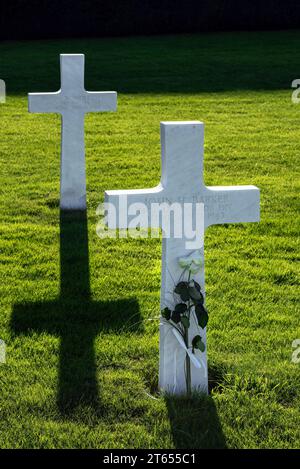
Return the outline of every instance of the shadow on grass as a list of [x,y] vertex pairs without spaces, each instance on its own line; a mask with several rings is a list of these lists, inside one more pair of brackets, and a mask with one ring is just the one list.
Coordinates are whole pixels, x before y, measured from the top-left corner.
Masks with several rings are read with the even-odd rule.
[[29,92],[54,91],[60,89],[59,53],[84,53],[86,57],[86,88],[92,90],[115,89],[120,93],[195,93],[244,90],[268,90],[289,89],[293,78],[297,77],[299,72],[299,31],[291,31],[277,32],[236,32],[148,37],[81,39],[66,39],[51,41],[39,41],[7,42],[0,46],[2,78],[6,81],[8,95],[23,94]]
[[[196,393],[191,397],[166,395],[165,398],[169,416],[173,438],[174,446],[179,449],[221,449],[227,447],[215,404],[213,398],[209,395]],[[221,390],[221,387],[225,372],[224,367],[213,364],[209,366],[209,394],[214,390]]]
[[11,323],[11,328],[15,334],[29,334],[33,332],[52,334],[61,338],[58,393],[57,402],[61,413],[68,415],[78,406],[86,405],[91,406],[95,409],[95,413],[101,413],[101,402],[96,375],[96,365],[94,349],[94,340],[99,331],[120,331],[125,323],[132,324],[131,330],[137,332],[140,328],[139,324],[134,328],[133,324],[140,323],[138,302],[133,299],[127,299],[109,302],[102,302],[92,301],[90,293],[87,218],[86,212],[60,212],[60,262],[61,274],[60,297],[54,302],[42,302],[14,305]]
[[211,396],[196,394],[190,398],[174,396],[166,396],[165,399],[169,415],[174,445],[176,449],[199,449],[210,448],[217,449],[226,448],[226,444],[214,402]]

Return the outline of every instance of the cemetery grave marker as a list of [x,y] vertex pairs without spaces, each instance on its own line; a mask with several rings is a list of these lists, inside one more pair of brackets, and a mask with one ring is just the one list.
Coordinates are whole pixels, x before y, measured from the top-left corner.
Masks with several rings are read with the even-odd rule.
[[[161,309],[167,305],[174,306],[173,293],[174,287],[182,272],[178,262],[178,258],[187,257],[197,249],[203,257],[204,251],[203,239],[205,228],[215,224],[247,222],[259,222],[259,204],[260,196],[259,189],[254,186],[205,186],[203,176],[204,124],[197,121],[190,122],[161,122],[162,172],[160,185],[152,189],[122,190],[111,190],[104,192],[108,210],[106,219],[108,228],[134,228],[135,219],[138,227],[165,229],[164,219],[166,212],[162,211],[162,216],[153,223],[151,211],[147,211],[147,219],[141,222],[141,217],[132,218],[133,214],[143,210],[143,206],[150,208],[155,204],[179,204],[183,209],[185,204],[190,204],[195,212],[197,204],[205,210],[201,229],[203,233],[191,249],[191,239],[183,232],[181,237],[176,237],[175,224],[166,237],[163,233],[162,260]],[[186,392],[186,382],[185,367],[186,351],[178,336],[170,331],[171,326],[162,320],[160,327],[160,353],[159,384],[160,388],[172,393],[180,394]],[[196,351],[199,367],[195,366],[195,360],[191,362],[191,388],[207,392],[208,386],[206,348],[204,352]],[[194,277],[201,287],[201,292],[205,294],[204,283],[204,263]],[[194,320],[190,333],[191,338],[198,333],[198,326]],[[206,344],[205,328],[201,333],[202,341]]]
[[86,181],[85,162],[84,139],[84,118],[86,113],[93,112],[115,111],[117,103],[117,96],[116,92],[90,92],[85,90],[84,85],[84,54],[61,54],[60,59],[61,81],[61,88],[58,92],[44,93],[29,93],[29,112],[36,113],[59,113],[62,117],[61,160],[60,193],[60,208],[66,210],[84,210],[86,207]]

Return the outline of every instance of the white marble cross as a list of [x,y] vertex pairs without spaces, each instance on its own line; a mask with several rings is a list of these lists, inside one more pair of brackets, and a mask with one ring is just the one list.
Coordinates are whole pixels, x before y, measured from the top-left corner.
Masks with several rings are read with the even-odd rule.
[[116,92],[90,92],[85,90],[84,85],[84,54],[61,54],[60,59],[61,81],[61,88],[58,92],[44,93],[29,93],[29,112],[38,113],[58,113],[62,115],[61,160],[60,205],[61,209],[68,210],[82,210],[86,209],[86,185],[84,139],[84,119],[85,113],[91,112],[108,111],[116,111],[117,97]]
[[[149,207],[155,203],[161,203],[166,202],[170,204],[177,202],[183,206],[187,203],[193,206],[198,203],[204,207],[204,225],[202,229],[214,224],[245,222],[255,222],[259,220],[259,202],[260,198],[259,189],[254,186],[205,186],[203,179],[203,161],[204,127],[203,123],[197,121],[193,122],[161,122],[162,163],[162,175],[160,184],[153,189],[125,190],[113,190],[105,192],[105,201],[114,205],[117,214],[122,212],[117,223],[118,228],[133,227],[129,217],[141,206],[132,204],[145,204]],[[159,382],[160,388],[169,392],[178,394],[186,392],[186,386],[184,366],[186,352],[170,329],[170,325],[161,320],[160,331],[160,359]],[[171,303],[174,287],[182,272],[178,264],[178,258],[188,255],[194,251],[188,248],[186,243],[188,239],[184,232],[181,238],[176,237],[171,233],[171,237],[163,237],[162,263],[161,302],[162,308]],[[202,353],[197,351],[202,365],[200,369],[191,362],[191,380],[193,388],[207,392],[208,388],[206,351]],[[204,294],[204,264],[199,272],[193,277],[200,285]],[[191,337],[199,333],[196,324],[192,324],[189,330]],[[115,228],[115,222],[107,216],[108,227]],[[203,340],[206,344],[206,330],[199,330]],[[144,226],[154,226],[150,216]],[[124,208],[123,198],[126,194],[128,210]],[[198,248],[204,253],[203,239]],[[136,208],[130,211],[129,206]],[[146,271],[143,275],[147,276]]]

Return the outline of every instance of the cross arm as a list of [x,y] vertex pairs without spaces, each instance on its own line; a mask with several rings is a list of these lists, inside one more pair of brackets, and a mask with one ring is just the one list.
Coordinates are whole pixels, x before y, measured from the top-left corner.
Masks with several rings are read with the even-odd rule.
[[205,209],[205,226],[228,223],[254,222],[258,222],[260,217],[260,191],[256,186],[249,185],[245,186],[210,186],[206,187],[204,199]]
[[145,225],[140,227],[150,227],[150,213],[151,215],[150,206],[151,202],[154,202],[161,197],[164,191],[160,183],[157,187],[148,189],[122,190],[111,190],[105,191],[105,197],[106,211],[106,223],[109,229],[113,229],[118,228],[125,229],[129,227],[130,219],[140,210],[144,211],[144,215]]
[[117,93],[113,91],[101,92],[92,92],[86,91],[85,97],[85,101],[87,112],[99,112],[112,111],[116,111],[117,107]]
[[28,111],[31,113],[62,113],[61,95],[61,91],[50,93],[28,93]]

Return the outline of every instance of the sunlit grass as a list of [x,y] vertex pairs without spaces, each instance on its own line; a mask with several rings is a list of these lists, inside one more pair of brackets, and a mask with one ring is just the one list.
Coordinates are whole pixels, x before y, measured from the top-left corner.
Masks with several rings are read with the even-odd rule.
[[[0,104],[1,212],[1,294],[0,337],[7,343],[7,364],[0,364],[0,447],[46,447],[161,448],[182,447],[295,448],[300,446],[300,366],[291,362],[293,339],[300,338],[299,293],[299,106],[292,104],[290,84],[299,72],[299,32],[284,33],[223,34],[180,37],[15,43],[0,44],[0,77],[6,80],[8,94],[6,104]],[[205,238],[207,306],[211,316],[208,329],[208,353],[212,393],[208,398],[195,396],[192,401],[164,399],[157,394],[158,354],[158,329],[161,245],[159,240],[99,239],[96,234],[96,209],[106,189],[152,187],[158,183],[160,175],[159,122],[168,120],[199,120],[205,122],[205,180],[207,185],[255,184],[261,189],[261,222],[257,224],[229,225],[209,228]],[[58,87],[58,52],[86,52],[87,89],[119,91],[117,113],[89,114],[85,122],[86,136],[90,301],[87,308],[85,298],[72,304],[72,297],[56,306],[60,293],[60,221],[58,205],[59,187],[60,119],[54,115],[28,114],[26,93],[30,91],[55,91]],[[59,401],[62,348],[61,333],[74,345],[74,353],[64,358],[78,374],[81,385],[76,388],[76,376],[72,376],[74,406]],[[90,397],[94,370],[86,369],[84,329],[96,333],[88,351],[94,355],[97,396]],[[68,285],[80,283],[80,263],[68,266]],[[75,259],[81,245],[68,247]],[[27,327],[15,327],[17,316]],[[66,314],[66,320],[59,318],[60,310]],[[77,311],[81,322],[76,327]]]

